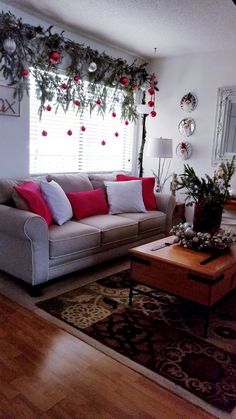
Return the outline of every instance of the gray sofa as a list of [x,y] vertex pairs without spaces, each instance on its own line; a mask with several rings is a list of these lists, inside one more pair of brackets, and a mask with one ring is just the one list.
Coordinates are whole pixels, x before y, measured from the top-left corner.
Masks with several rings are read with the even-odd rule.
[[[60,226],[55,224],[49,227],[43,218],[31,212],[14,207],[12,201],[13,185],[22,183],[26,179],[0,179],[0,270],[10,274],[30,284],[32,289],[54,278],[127,254],[129,249],[138,245],[167,236],[172,222],[172,216],[175,205],[175,200],[173,196],[160,193],[156,193],[157,210],[144,213],[130,213],[115,215],[99,215],[85,218],[79,221],[73,219]],[[65,192],[79,191],[95,188],[104,188],[104,180],[115,180],[115,174],[103,175],[96,174],[92,175],[77,173],[78,174],[48,175],[48,180],[54,180],[58,182]]]

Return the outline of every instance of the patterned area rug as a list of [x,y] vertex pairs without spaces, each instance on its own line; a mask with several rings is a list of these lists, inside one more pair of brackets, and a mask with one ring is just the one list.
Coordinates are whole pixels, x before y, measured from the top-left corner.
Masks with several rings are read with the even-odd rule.
[[234,417],[233,412],[236,406],[236,293],[232,294],[221,302],[212,312],[210,322],[209,335],[208,339],[203,339],[204,315],[204,310],[198,306],[162,292],[157,291],[146,286],[136,283],[135,288],[150,292],[149,296],[139,295],[134,295],[132,307],[128,307],[129,287],[129,271],[124,271],[88,285],[38,303],[37,306],[81,331],[85,334],[113,350],[114,354],[118,353],[127,359],[134,361],[131,366],[139,365],[143,367],[142,374],[146,371],[152,372],[151,378],[219,417]]

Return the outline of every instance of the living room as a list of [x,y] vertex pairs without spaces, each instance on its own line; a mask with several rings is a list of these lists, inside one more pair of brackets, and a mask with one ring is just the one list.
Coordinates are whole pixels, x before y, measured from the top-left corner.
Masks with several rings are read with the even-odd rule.
[[[86,31],[78,17],[84,13],[85,3],[76,6],[78,25],[67,31],[70,23],[66,16],[67,3],[60,2],[60,7],[65,10],[65,16],[56,13],[57,5],[50,1],[39,6],[35,1],[16,1],[0,2],[2,12],[11,12],[25,23],[45,28],[52,24],[59,33],[64,28],[69,38],[111,56],[132,62],[137,57],[139,63],[148,62],[148,74],[157,74],[158,90],[155,94],[155,117],[149,115],[145,118],[146,139],[163,137],[173,141],[173,156],[170,160],[168,175],[183,172],[185,160],[178,151],[183,142],[188,145],[189,154],[186,158],[186,163],[193,167],[199,176],[212,175],[216,167],[215,157],[217,144],[216,135],[219,124],[219,98],[218,89],[236,85],[235,67],[236,63],[235,53],[236,47],[235,27],[236,7],[232,0],[211,0],[195,2],[188,0],[162,2],[123,2],[105,7],[106,2],[89,6],[88,14],[94,12],[95,17]],[[32,306],[41,301],[28,296],[26,289],[20,290],[12,278],[12,288],[7,274],[1,273],[1,293],[2,343],[0,374],[3,378],[0,394],[2,417],[92,417],[96,418],[115,417],[165,418],[202,417],[232,417],[232,412],[206,407],[207,401],[200,402],[184,389],[178,392],[174,383],[166,386],[165,379],[155,380],[150,373],[150,380],[140,368],[138,373],[132,363],[124,364],[121,356],[114,359],[105,353],[96,349],[74,336],[71,326],[63,330],[60,321],[52,323],[50,314],[42,314],[40,307],[36,310],[46,321],[32,314]],[[26,178],[35,173],[30,172],[29,148],[30,144],[30,101],[26,94],[20,104],[20,117],[1,115],[0,158],[0,179],[11,178]],[[130,266],[126,258],[85,269],[82,275],[83,281],[101,279]],[[135,125],[131,173],[137,177],[139,172],[138,155],[142,141],[144,116],[140,115]],[[47,298],[69,291],[78,284],[75,272],[64,279],[55,280],[47,294]],[[148,177],[157,172],[158,160],[143,153],[144,176]],[[191,135],[182,135],[179,124],[185,118],[190,118],[193,125]],[[17,343],[13,341],[14,327],[24,330],[24,324],[20,320],[21,315],[26,323],[25,338]],[[190,92],[195,103],[191,112],[181,106],[181,99]],[[99,12],[110,24],[96,32],[96,22],[99,18]],[[39,372],[42,365],[40,361],[42,356],[50,364],[48,371]],[[45,354],[50,346],[51,361],[36,349],[41,345]],[[170,177],[162,190],[171,196]],[[110,17],[113,13],[121,23],[118,29]],[[190,222],[192,218],[191,208],[186,208],[185,216]],[[181,191],[176,193],[176,199],[184,203],[184,195]],[[231,179],[231,189],[236,191],[236,175]],[[68,8],[72,19],[74,6],[72,1]],[[122,28],[132,27],[131,35]],[[41,331],[41,337],[36,336],[35,328]],[[6,80],[1,76],[1,85],[6,85]],[[69,396],[69,388],[74,385],[73,393]],[[3,295],[12,296],[12,300],[5,299]],[[14,305],[17,300],[25,307]],[[159,27],[159,32],[155,32],[153,27]],[[101,144],[104,151],[108,144]],[[64,385],[60,384],[60,379],[65,380]],[[59,388],[54,392],[55,382]],[[119,42],[115,40],[123,34]],[[74,370],[70,364],[72,358]],[[6,323],[10,326],[7,332]]]

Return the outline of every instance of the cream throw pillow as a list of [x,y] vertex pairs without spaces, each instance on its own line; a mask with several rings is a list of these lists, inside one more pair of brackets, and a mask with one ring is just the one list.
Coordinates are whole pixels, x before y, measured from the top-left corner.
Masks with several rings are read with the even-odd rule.
[[144,205],[142,194],[142,180],[135,180],[127,182],[118,181],[114,182],[106,181],[104,183],[106,187],[108,201],[109,207],[109,214],[115,214],[133,212],[147,212]]

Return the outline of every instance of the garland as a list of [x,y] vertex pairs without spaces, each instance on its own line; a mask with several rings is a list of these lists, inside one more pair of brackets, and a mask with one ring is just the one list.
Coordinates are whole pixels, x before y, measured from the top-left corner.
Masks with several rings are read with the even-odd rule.
[[[121,104],[121,119],[133,121],[138,117],[135,102],[135,95],[139,90],[146,91],[150,94],[149,106],[151,117],[157,116],[154,110],[155,102],[155,92],[158,91],[156,77],[147,73],[146,69],[147,63],[137,66],[135,61],[130,65],[124,60],[120,58],[116,59],[82,44],[77,43],[65,37],[63,30],[60,34],[52,32],[53,26],[45,30],[40,26],[36,27],[22,22],[21,18],[17,18],[10,12],[1,12],[0,17],[0,70],[10,86],[15,86],[15,94],[21,101],[26,91],[28,95],[29,85],[29,76],[32,72],[36,82],[36,91],[37,97],[40,101],[39,114],[54,107],[56,112],[59,106],[66,112],[71,104],[76,108],[77,112],[82,113],[87,108],[92,113],[95,108],[100,113],[111,112],[114,117],[117,103]],[[65,71],[65,77],[61,78],[60,72],[61,64],[65,58],[69,63]]]

